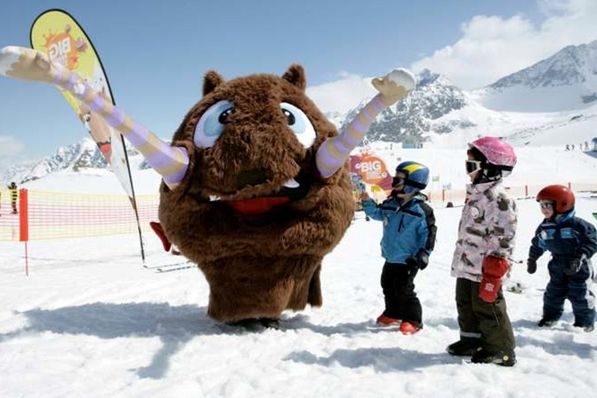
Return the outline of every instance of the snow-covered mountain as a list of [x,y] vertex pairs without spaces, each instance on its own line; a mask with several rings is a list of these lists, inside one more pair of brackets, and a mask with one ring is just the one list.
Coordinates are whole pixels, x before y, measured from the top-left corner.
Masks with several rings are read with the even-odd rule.
[[590,43],[576,46],[567,46],[552,56],[520,71],[504,77],[487,87],[474,93],[482,104],[490,109],[530,112],[549,112],[566,110],[581,109],[597,102],[597,40]]
[[597,78],[597,39],[593,42],[576,46],[571,45],[564,48],[552,56],[518,72],[512,74],[502,78],[495,82],[489,87],[496,89],[510,88],[516,86],[524,86],[532,88],[541,87],[548,87],[569,86],[581,83],[594,83]]
[[74,144],[58,148],[54,154],[41,160],[12,166],[2,172],[0,179],[7,181],[15,181],[19,184],[41,178],[51,173],[62,170],[71,170],[76,171],[87,168],[105,168],[107,164],[103,156],[92,139],[86,137]]
[[[492,135],[512,138],[519,145],[556,145],[590,141],[597,131],[597,40],[587,44],[566,47],[554,55],[529,67],[505,77],[485,88],[468,92],[461,90],[444,77],[425,69],[417,75],[418,85],[409,96],[381,114],[371,128],[367,136],[367,141],[408,142],[428,141],[427,145],[461,145],[465,142],[480,135]],[[335,114],[333,120],[340,126],[352,118],[366,103],[367,97],[360,105],[348,112],[344,119]],[[582,134],[573,138],[566,132],[571,131],[577,132],[580,125]],[[558,134],[550,134],[550,130],[557,130]],[[548,135],[550,140],[540,139]]]
[[[450,132],[457,124],[461,127],[467,127],[471,124],[466,121],[451,123],[437,124],[433,122],[455,110],[461,109],[467,105],[467,98],[463,91],[454,85],[445,77],[425,69],[417,77],[417,88],[405,99],[384,111],[372,125],[367,136],[368,141],[387,141],[398,142],[410,139],[420,140],[422,134],[431,130],[441,134]],[[358,107],[349,112],[345,118],[344,123],[348,122],[367,102],[363,101]]]

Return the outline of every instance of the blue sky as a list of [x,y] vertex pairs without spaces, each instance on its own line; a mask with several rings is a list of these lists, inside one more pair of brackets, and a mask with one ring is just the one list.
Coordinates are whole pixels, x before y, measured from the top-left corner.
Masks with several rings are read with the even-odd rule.
[[[458,63],[441,59],[458,56],[459,48],[470,48],[467,41],[474,37],[476,46],[485,46],[483,36],[489,35],[488,41],[508,36],[507,32],[521,29],[522,34],[540,36],[549,20],[571,14],[576,3],[586,6],[586,0],[505,0],[367,1],[358,0],[249,1],[124,1],[105,0],[100,2],[68,1],[14,1],[3,4],[3,22],[0,26],[0,48],[9,45],[29,46],[29,27],[36,16],[47,9],[62,8],[75,17],[87,32],[99,53],[108,75],[117,105],[163,137],[170,137],[187,111],[200,97],[202,76],[208,69],[215,69],[227,78],[262,72],[282,74],[291,62],[304,64],[309,85],[315,86],[340,80],[347,75],[370,76],[384,73],[398,66],[437,66],[442,73],[458,75],[464,69]],[[76,142],[87,132],[57,91],[52,87],[0,78],[0,167],[5,167],[8,162],[39,157],[53,153],[57,147]],[[479,84],[489,84],[494,76],[478,76]],[[454,65],[454,71],[441,70],[441,65]],[[471,55],[461,50],[458,61]]]

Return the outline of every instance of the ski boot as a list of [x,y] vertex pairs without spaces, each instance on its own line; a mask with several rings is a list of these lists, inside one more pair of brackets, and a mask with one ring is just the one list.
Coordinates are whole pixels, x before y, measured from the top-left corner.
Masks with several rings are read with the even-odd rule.
[[508,350],[490,351],[483,347],[478,347],[471,357],[471,363],[493,363],[501,366],[510,367],[514,366],[516,362],[515,354],[513,350]]
[[588,333],[593,331],[594,330],[594,326],[593,324],[587,325],[583,325],[577,322],[574,322],[573,326],[576,327],[582,328],[584,331]]
[[386,316],[382,313],[376,320],[377,325],[384,326],[391,326],[398,325],[402,322],[400,321],[402,320]]
[[557,323],[557,320],[551,320],[543,318],[537,323],[537,326],[542,327],[547,327],[545,328],[552,327]]
[[476,338],[469,338],[463,337],[458,341],[451,344],[445,349],[450,355],[457,356],[472,356],[473,354],[480,345],[480,340]]
[[422,325],[417,324],[417,323],[407,321],[403,321],[399,329],[402,334],[407,335],[411,335],[416,333],[422,329]]

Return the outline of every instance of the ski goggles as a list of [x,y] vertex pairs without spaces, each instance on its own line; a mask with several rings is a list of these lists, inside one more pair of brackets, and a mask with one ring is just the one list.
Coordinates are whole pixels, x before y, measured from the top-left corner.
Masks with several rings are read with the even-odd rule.
[[465,166],[466,164],[466,170],[468,174],[470,174],[482,168],[482,161],[474,160],[466,160]]
[[554,203],[553,201],[543,200],[539,202],[542,209],[553,209],[554,207]]
[[392,187],[403,185],[405,183],[406,179],[398,176],[394,176],[392,179]]

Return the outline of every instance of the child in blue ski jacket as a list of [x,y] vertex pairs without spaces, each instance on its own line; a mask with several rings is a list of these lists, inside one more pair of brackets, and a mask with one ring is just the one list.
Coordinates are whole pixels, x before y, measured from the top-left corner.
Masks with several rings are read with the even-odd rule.
[[418,192],[426,187],[429,177],[429,168],[419,163],[411,161],[399,163],[392,184],[392,193],[384,202],[378,205],[363,192],[363,209],[370,218],[383,222],[383,236],[381,242],[381,251],[385,261],[381,277],[381,283],[385,300],[385,310],[377,319],[378,324],[386,326],[399,324],[401,333],[410,334],[418,332],[422,327],[422,308],[415,292],[414,279],[418,271],[424,269],[428,264],[430,254],[434,248],[436,232],[435,220],[432,208],[426,203],[427,197]]
[[595,227],[590,223],[580,218],[575,216],[574,206],[575,200],[573,192],[565,186],[559,185],[551,185],[542,189],[536,197],[541,206],[541,211],[545,218],[537,229],[531,244],[527,265],[527,271],[531,274],[536,272],[538,258],[546,251],[551,251],[552,257],[548,264],[550,279],[544,294],[543,311],[542,319],[537,324],[541,327],[549,327],[554,325],[562,315],[565,298],[571,302],[575,320],[574,325],[589,333],[594,329],[595,311],[595,296],[590,289],[591,280],[594,276],[590,259],[597,250],[597,239]]

